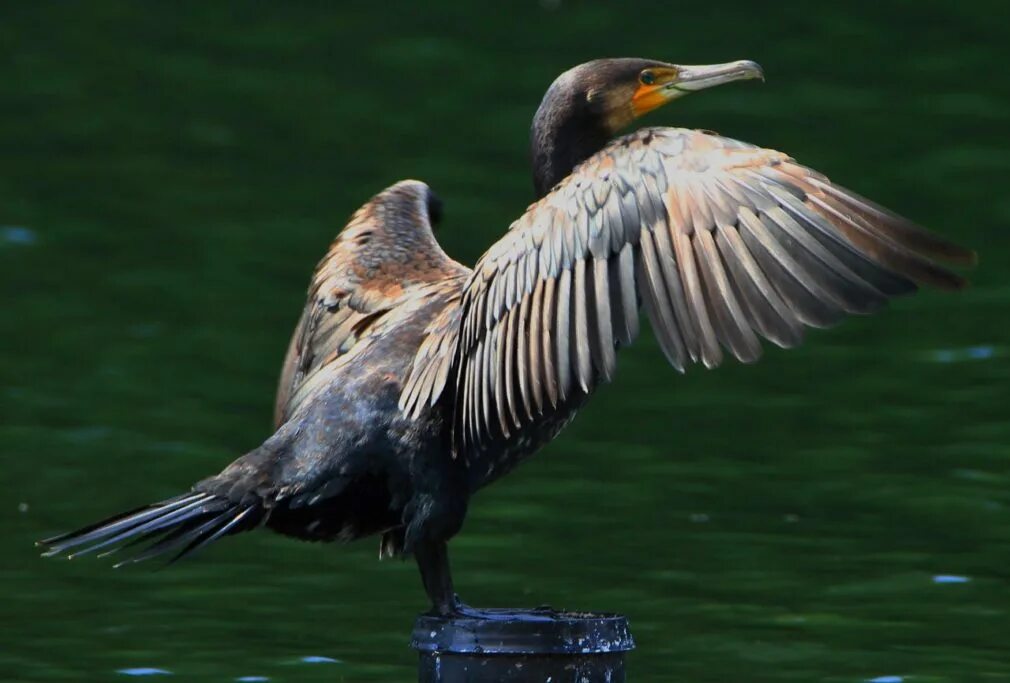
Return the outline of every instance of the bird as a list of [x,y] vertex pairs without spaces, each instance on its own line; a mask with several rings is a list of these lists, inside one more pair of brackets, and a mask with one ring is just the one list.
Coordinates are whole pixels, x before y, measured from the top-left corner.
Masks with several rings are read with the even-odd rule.
[[415,558],[433,614],[452,616],[470,609],[455,594],[447,544],[462,528],[471,498],[558,436],[597,388],[615,377],[618,352],[637,339],[644,314],[666,360],[680,373],[697,364],[712,369],[730,358],[747,364],[758,360],[765,342],[787,349],[801,344],[806,328],[829,328],[849,315],[870,314],[922,286],[958,291],[968,283],[954,268],[974,266],[976,254],[843,187],[784,153],[698,130],[652,126],[624,132],[643,116],[687,94],[727,83],[765,77],[759,64],[748,60],[712,65],[677,65],[638,57],[593,60],[565,71],[550,85],[533,117],[529,140],[535,200],[470,269],[442,250],[433,231],[442,218],[442,203],[424,182],[405,179],[380,192],[353,214],[313,273],[305,306],[284,358],[275,407],[275,431],[266,441],[182,494],[40,542],[46,556],[124,552],[123,565],[162,556],[174,561],[227,536],[262,527],[308,541],[347,541],[378,535],[380,557]]

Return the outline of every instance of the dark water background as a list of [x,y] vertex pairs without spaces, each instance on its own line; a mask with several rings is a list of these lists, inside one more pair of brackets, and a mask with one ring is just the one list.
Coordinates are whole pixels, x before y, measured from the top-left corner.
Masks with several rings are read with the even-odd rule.
[[350,212],[380,188],[404,176],[425,179],[444,197],[447,217],[439,237],[452,255],[470,264],[530,201],[525,139],[529,118],[552,77],[575,63],[598,56],[641,55],[690,64],[753,58],[767,69],[768,84],[739,84],[688,98],[651,117],[649,123],[702,127],[781,150],[982,253],[974,289],[957,296],[929,293],[899,302],[884,315],[816,333],[797,351],[769,350],[760,365],[674,374],[648,336],[622,357],[618,375],[556,444],[474,501],[466,528],[452,546],[459,590],[473,605],[556,605],[629,614],[639,645],[629,662],[631,681],[1010,681],[1010,425],[1007,420],[1010,186],[1010,26],[1002,2],[873,3],[519,3],[506,9],[450,3],[328,5],[98,2],[74,4],[7,2],[0,9],[0,538],[0,679],[14,681],[112,681],[120,670],[157,668],[181,680],[410,681],[416,659],[406,644],[413,615],[425,606],[413,564],[376,561],[376,541],[344,547],[308,545],[261,533],[228,540],[199,558],[166,571],[110,569],[108,561],[41,561],[31,541],[109,513],[175,494],[267,436],[277,369],[312,267]]

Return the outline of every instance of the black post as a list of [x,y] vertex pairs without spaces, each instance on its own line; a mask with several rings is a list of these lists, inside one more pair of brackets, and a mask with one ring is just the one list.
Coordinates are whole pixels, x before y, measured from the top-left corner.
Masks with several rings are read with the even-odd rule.
[[625,679],[624,654],[635,648],[626,617],[620,615],[570,612],[558,612],[547,607],[530,610],[498,609],[477,610],[468,608],[463,614],[450,616],[420,615],[415,623],[411,646],[419,652],[419,683],[477,683],[535,681],[550,683],[623,683]]

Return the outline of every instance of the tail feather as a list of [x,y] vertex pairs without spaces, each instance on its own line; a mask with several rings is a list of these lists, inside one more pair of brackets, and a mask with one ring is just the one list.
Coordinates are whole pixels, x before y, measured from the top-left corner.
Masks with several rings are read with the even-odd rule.
[[[113,567],[117,569],[126,565],[131,565],[179,550],[167,563],[171,565],[187,556],[191,555],[208,543],[211,535],[218,529],[226,524],[233,516],[234,508],[229,508],[207,520],[197,519],[184,524],[164,535],[157,542],[147,546],[145,550],[116,563]],[[150,541],[158,538],[156,533],[143,541]]]
[[235,533],[252,527],[262,515],[262,506],[258,503],[236,503],[208,493],[193,492],[111,517],[76,531],[40,541],[38,545],[45,547],[44,556],[66,555],[70,559],[107,548],[99,556],[106,556],[124,548],[149,545],[115,565],[116,567],[153,558],[181,548],[170,563],[190,554],[229,533]]
[[106,557],[124,549],[142,545],[153,541],[157,539],[161,541],[177,538],[181,535],[191,530],[195,527],[200,526],[201,520],[195,519],[176,526],[166,534],[165,529],[157,529],[146,532],[131,538],[111,549],[98,554],[97,557],[102,558]]
[[[214,531],[207,530],[195,535],[189,544],[174,557],[170,560],[170,564],[186,556],[191,555],[232,531],[242,528],[238,526],[243,520],[253,514],[259,508],[251,507],[240,510],[222,525]],[[220,517],[212,520],[216,523],[220,521]],[[229,515],[234,511],[229,510]]]
[[203,499],[199,498],[180,507],[176,507],[168,512],[158,510],[160,514],[147,521],[129,527],[117,533],[106,530],[96,530],[92,535],[101,533],[87,544],[74,539],[61,546],[52,550],[48,554],[60,553],[72,548],[80,548],[67,555],[69,559],[89,554],[99,549],[118,544],[140,534],[162,531],[172,527],[181,521],[191,519],[194,514],[202,514],[202,507]]
[[104,537],[140,523],[167,511],[183,505],[197,497],[200,494],[188,494],[166,500],[156,504],[143,506],[105,519],[72,532],[41,540],[36,544],[49,548],[43,556],[49,556],[61,553],[63,549],[85,544],[95,539]]

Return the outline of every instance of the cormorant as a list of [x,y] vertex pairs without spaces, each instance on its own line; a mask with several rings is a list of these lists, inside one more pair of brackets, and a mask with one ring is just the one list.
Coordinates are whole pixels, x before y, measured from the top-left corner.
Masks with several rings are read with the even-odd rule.
[[462,608],[453,591],[446,545],[463,523],[470,497],[557,436],[598,385],[614,377],[617,350],[631,343],[639,332],[639,309],[645,310],[667,360],[681,373],[693,361],[712,369],[728,355],[746,363],[759,359],[762,337],[783,348],[800,344],[805,327],[830,327],[847,314],[867,314],[922,285],[959,290],[966,281],[940,264],[972,265],[975,255],[844,189],[784,154],[702,131],[653,127],[614,137],[640,116],[687,93],[736,80],[764,77],[751,60],[711,66],[682,66],[642,59],[602,59],[574,67],[554,80],[535,115],[530,134],[536,200],[471,270],[447,257],[432,234],[441,206],[425,183],[404,180],[379,193],[352,216],[314,272],[305,308],[284,362],[276,406],[276,432],[262,444],[184,494],[42,542],[48,555],[86,553],[146,543],[127,563],[167,553],[184,556],[226,535],[263,527],[308,540],[350,540],[379,533],[381,557],[414,554],[434,610],[445,615]]

